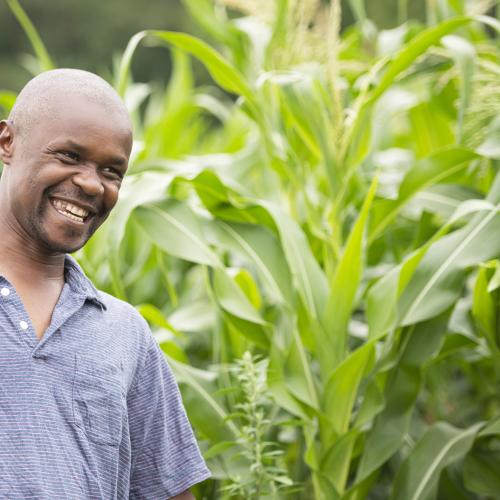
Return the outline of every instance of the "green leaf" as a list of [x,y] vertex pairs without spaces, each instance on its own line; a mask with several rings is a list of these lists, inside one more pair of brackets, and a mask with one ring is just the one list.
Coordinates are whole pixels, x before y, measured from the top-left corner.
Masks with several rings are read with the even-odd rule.
[[148,32],[146,31],[142,31],[135,34],[129,41],[123,55],[121,56],[119,67],[115,81],[115,88],[120,96],[124,97],[130,77],[130,73],[132,58],[137,48],[143,39],[147,36]]
[[212,303],[208,301],[201,301],[190,302],[179,307],[169,316],[170,325],[173,325],[176,330],[183,332],[202,332],[211,329],[215,325],[216,313]]
[[209,460],[222,454],[236,445],[236,443],[232,441],[223,441],[214,445],[205,452],[203,456],[205,460]]
[[320,465],[320,469],[323,475],[330,480],[337,494],[343,494],[348,477],[350,463],[355,443],[358,433],[354,431],[345,434],[335,441],[322,460]]
[[54,65],[36,29],[30,20],[26,13],[17,0],[7,0],[8,5],[12,12],[23,29],[29,40],[36,55],[40,68],[40,72],[47,71],[53,69]]
[[278,207],[270,203],[264,202],[261,205],[269,212],[277,226],[283,249],[294,283],[310,317],[317,320],[325,307],[327,289],[327,282],[324,274],[314,257],[311,251],[305,236],[296,222],[287,215]]
[[227,45],[232,46],[237,43],[237,34],[234,27],[227,18],[217,14],[214,9],[213,3],[208,0],[182,0],[183,3],[191,16],[203,29],[207,33],[216,40]]
[[450,126],[449,118],[431,103],[423,102],[410,109],[409,116],[412,127],[419,132],[415,134],[415,142],[416,154],[418,158],[426,157],[453,144],[455,140],[454,134]]
[[[376,100],[394,83],[398,76],[402,73],[409,67],[428,49],[439,42],[442,37],[473,21],[473,17],[457,17],[442,22],[435,26],[429,28],[420,33],[411,40],[392,58],[378,83],[372,91],[361,94],[358,105],[358,111],[356,117],[347,134],[349,144],[356,142],[366,142],[366,139],[361,140],[360,137],[366,136],[366,131],[367,123],[370,118],[371,109]],[[380,60],[376,69],[369,77],[374,77],[384,60]],[[360,148],[349,148],[356,150]]]
[[366,21],[367,17],[365,7],[364,0],[349,0],[349,4],[354,16],[359,23]]
[[491,498],[495,498],[500,490],[500,479],[498,472],[500,469],[500,456],[498,452],[494,450],[474,450],[466,456],[464,467],[464,481],[467,489],[477,494]]
[[475,20],[484,24],[494,30],[498,33],[500,33],[500,21],[497,19],[490,16],[480,15],[474,16]]
[[[178,50],[174,49],[171,54],[172,58],[172,73],[167,87],[164,93],[153,93],[148,103],[147,114],[149,123],[144,132],[143,146],[139,158],[142,160],[162,158],[176,158],[181,156],[192,149],[197,136],[200,132],[197,119],[201,113],[193,87],[193,77],[190,59],[188,55]],[[134,162],[133,169],[137,169],[138,165]],[[165,130],[169,130],[169,134],[165,134]]]
[[403,263],[393,268],[377,281],[369,291],[367,297],[367,305],[366,309],[370,338],[379,338],[397,325],[397,302],[403,290],[404,290],[418,265],[434,240],[432,239],[424,245],[412,253],[405,259]]
[[435,26],[429,28],[420,33],[407,43],[394,57],[389,64],[379,83],[375,88],[370,97],[370,101],[376,100],[382,93],[386,91],[399,75],[412,64],[422,54],[430,47],[438,43],[442,37],[469,23],[474,18],[468,17],[457,17],[442,22]]
[[446,182],[456,174],[466,167],[471,161],[477,158],[477,153],[464,148],[455,148],[451,147],[437,152],[429,157],[418,162],[413,168],[409,170],[401,184],[398,198],[406,200],[413,195],[416,191],[421,189],[425,186]]
[[429,213],[438,215],[443,220],[448,220],[460,204],[460,203],[468,200],[472,198],[476,198],[481,195],[476,190],[456,184],[437,184],[418,192],[413,199],[421,208]]
[[466,274],[466,269],[500,255],[500,241],[497,237],[500,226],[500,217],[495,206],[494,209],[478,214],[462,229],[454,232],[442,238],[431,246],[419,265],[408,285],[402,295],[398,305],[399,311],[399,325],[407,325],[433,317],[449,307],[459,297]]
[[384,384],[380,381],[385,379],[382,373],[379,377],[376,376],[367,380],[366,386],[361,403],[357,412],[353,423],[353,427],[359,429],[373,421],[376,416],[385,408],[385,399],[381,387]]
[[418,367],[401,365],[391,377],[386,390],[386,407],[377,417],[374,425],[366,439],[360,464],[358,469],[355,484],[361,482],[388,460],[400,447],[409,426],[412,410],[421,387],[421,372]]
[[257,311],[245,295],[242,290],[234,280],[228,275],[226,270],[216,267],[213,271],[213,288],[215,296],[220,306],[226,311],[235,316],[250,322],[262,325],[266,324]]
[[275,343],[271,343],[269,352],[270,360],[268,367],[267,380],[269,389],[275,400],[282,407],[292,414],[300,418],[307,423],[311,418],[311,410],[290,392],[287,384],[288,380],[285,376],[286,353],[282,352]]
[[329,338],[329,345],[323,346],[318,346],[319,351],[327,354],[328,360],[319,355],[323,375],[327,375],[341,363],[345,355],[348,323],[355,304],[356,293],[360,282],[363,270],[363,239],[366,225],[372,201],[375,195],[377,184],[377,177],[375,177],[368,192],[359,215],[350,234],[343,253],[334,274],[326,307],[323,317],[322,323]]
[[169,331],[180,338],[184,338],[184,335],[175,328],[169,322],[158,308],[151,304],[141,304],[136,307],[143,317],[149,322],[159,327]]
[[447,182],[459,173],[463,171],[469,166],[471,161],[478,158],[477,153],[464,148],[446,148],[445,150],[439,151],[429,157],[418,161],[406,174],[400,186],[397,200],[382,200],[374,203],[374,211],[370,226],[369,240],[373,241],[380,235],[393,220],[402,208],[418,191],[435,184]]
[[286,354],[283,365],[283,370],[287,389],[299,400],[305,403],[312,408],[319,411],[319,404],[317,392],[310,366],[310,362],[297,329],[293,328],[293,336]]
[[487,424],[481,431],[479,434],[479,437],[487,437],[496,436],[500,435],[500,418],[496,418],[487,423]]
[[191,421],[196,428],[215,443],[226,441],[231,437],[235,439],[239,435],[239,431],[235,424],[229,420],[229,416],[226,410],[222,405],[213,395],[217,391],[214,382],[215,375],[212,373],[193,368],[169,357],[168,362],[174,373],[177,381],[181,384],[186,384],[189,390],[183,390],[183,402],[189,414]]
[[121,188],[119,201],[111,213],[105,225],[105,228],[101,228],[101,232],[105,231],[107,234],[107,243],[111,257],[109,261],[114,288],[114,292],[121,298],[125,298],[125,293],[121,282],[120,271],[120,248],[124,237],[127,224],[130,216],[134,209],[139,206],[146,203],[162,199],[168,186],[174,177],[171,175],[152,173],[145,173],[131,176],[125,178]]
[[457,122],[457,131],[456,133],[457,143],[461,143],[462,139],[462,130],[464,117],[471,98],[473,77],[474,75],[476,52],[472,43],[461,37],[454,35],[449,35],[442,38],[442,44],[448,49],[458,68],[461,76],[460,99]]
[[233,315],[222,308],[223,318],[227,326],[230,333],[234,332],[243,337],[259,348],[265,350],[269,350],[270,340],[269,327],[266,325],[259,324],[252,321],[245,320],[239,316]]
[[489,126],[485,140],[483,142],[477,149],[477,153],[488,158],[496,159],[500,159],[500,117],[496,117]]
[[[248,224],[257,224],[265,226],[276,232],[276,226],[272,218],[266,209],[254,201],[250,200],[226,184],[231,181],[227,179],[223,180],[221,175],[207,169],[203,169],[191,182],[201,200],[207,209],[216,217],[226,221],[243,223]],[[202,156],[200,159],[203,163],[207,163]]]
[[446,329],[449,314],[445,313],[433,319],[405,329],[400,333],[403,340],[402,346],[397,354],[399,362],[390,373],[385,389],[386,404],[384,410],[377,415],[373,426],[366,439],[363,453],[356,478],[356,483],[363,481],[395,453],[399,450],[409,427],[412,414],[421,387],[423,376],[423,369],[426,362],[439,352]]
[[431,427],[426,433],[404,462],[396,477],[391,500],[422,500],[435,497],[440,474],[445,467],[465,456],[470,449],[478,432],[484,424],[479,422],[464,430],[456,428],[444,422],[439,422]]
[[148,35],[159,40],[166,42],[170,45],[187,52],[199,59],[205,66],[215,81],[226,91],[243,96],[252,104],[254,100],[254,96],[252,91],[239,71],[210,46],[196,37],[183,33],[163,31],[148,31]]
[[123,96],[129,79],[132,58],[139,44],[146,39],[150,42],[160,42],[188,53],[200,60],[205,66],[215,81],[226,91],[243,96],[247,99],[249,105],[255,112],[255,100],[253,92],[241,73],[225,59],[214,49],[200,39],[188,34],[170,31],[146,30],[138,33],[131,38],[121,60],[115,86],[119,94]]
[[322,406],[324,412],[321,416],[322,428],[321,438],[322,446],[327,450],[321,468],[324,475],[331,478],[333,484],[338,492],[344,491],[352,458],[353,446],[358,433],[353,430],[348,431],[354,405],[356,401],[359,386],[365,374],[371,370],[375,356],[374,342],[368,342],[348,356],[332,374],[325,387]]
[[172,199],[161,203],[142,205],[135,210],[134,217],[148,236],[157,246],[170,255],[189,261],[216,267],[222,266],[219,258],[211,249],[206,241],[202,231],[202,221],[183,203]]
[[0,91],[0,107],[5,111],[5,115],[8,115],[14,104],[16,99],[16,95],[14,92],[4,91]]
[[249,264],[253,266],[261,279],[270,301],[278,303],[292,302],[291,291],[291,279],[284,255],[278,241],[271,232],[264,227],[230,223],[216,220],[214,227],[217,244],[229,249],[247,259]]
[[[288,71],[267,73],[261,78],[269,88],[268,90],[279,102],[279,119],[283,121],[283,127],[289,131],[287,135],[288,145],[298,157],[312,157],[310,161],[318,161],[325,170],[331,193],[335,193],[338,188],[340,175],[336,149],[330,138],[334,133],[332,119],[331,98],[325,85],[317,79],[316,74],[303,71]],[[292,135],[292,131],[296,131],[297,139]],[[304,149],[308,150],[309,154]]]
[[[348,356],[337,368],[333,373],[325,385],[323,400],[323,406],[326,419],[331,428],[329,435],[333,433],[340,435],[345,434],[348,429],[354,404],[355,403],[360,383],[364,375],[372,368],[375,355],[374,341],[366,343]],[[327,444],[329,439],[325,439]]]
[[179,362],[188,364],[189,360],[183,349],[176,343],[170,340],[162,340],[161,336],[154,336],[159,344],[161,349],[164,354],[173,359]]
[[258,287],[250,272],[245,269],[239,268],[229,268],[228,273],[234,280],[239,286],[253,307],[257,310],[261,308],[263,301]]
[[484,265],[480,266],[475,283],[473,294],[472,314],[478,329],[478,333],[485,337],[489,345],[493,352],[498,352],[498,341],[497,337],[498,323],[497,313],[498,293],[488,291],[490,279],[494,276],[494,272],[499,269],[495,262],[490,265]]

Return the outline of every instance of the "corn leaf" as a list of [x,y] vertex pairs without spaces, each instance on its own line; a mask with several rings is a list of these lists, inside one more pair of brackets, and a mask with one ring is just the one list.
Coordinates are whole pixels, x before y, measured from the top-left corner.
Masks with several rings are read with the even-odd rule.
[[18,1],[19,0],[7,0],[7,3],[12,12],[23,29],[31,44],[38,61],[40,72],[51,70],[55,67],[35,27]]
[[456,428],[444,422],[438,422],[430,428],[412,451],[403,464],[395,480],[394,489],[391,500],[421,500],[435,497],[439,478],[442,471],[445,467],[465,456],[470,449],[478,432],[484,424],[478,423],[464,430]]

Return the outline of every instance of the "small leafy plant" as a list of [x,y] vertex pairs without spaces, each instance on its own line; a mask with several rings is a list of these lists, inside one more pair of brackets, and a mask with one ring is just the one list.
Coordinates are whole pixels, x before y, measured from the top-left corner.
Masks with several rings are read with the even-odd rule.
[[235,387],[239,388],[240,393],[239,398],[240,402],[236,403],[235,410],[229,417],[239,422],[238,427],[241,431],[241,435],[237,441],[241,455],[249,465],[248,472],[245,476],[239,476],[231,477],[231,483],[222,490],[232,498],[240,497],[246,499],[273,498],[279,498],[278,494],[293,485],[283,464],[282,457],[283,453],[278,447],[277,443],[266,438],[272,425],[269,415],[272,405],[266,382],[267,362],[255,357],[247,350],[241,358],[235,361],[232,370],[235,379]]

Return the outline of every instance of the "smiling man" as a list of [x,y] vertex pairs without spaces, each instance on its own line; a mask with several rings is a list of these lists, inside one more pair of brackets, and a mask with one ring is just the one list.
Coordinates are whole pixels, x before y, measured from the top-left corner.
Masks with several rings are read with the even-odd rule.
[[82,247],[115,206],[132,147],[131,125],[126,109],[117,94],[104,80],[88,72],[66,69],[46,72],[31,80],[22,90],[8,119],[0,122],[0,159],[4,164],[0,188],[0,499],[16,500],[97,499],[193,499],[188,488],[210,476],[202,458],[187,419],[175,380],[147,325],[132,307],[95,288],[69,254]]

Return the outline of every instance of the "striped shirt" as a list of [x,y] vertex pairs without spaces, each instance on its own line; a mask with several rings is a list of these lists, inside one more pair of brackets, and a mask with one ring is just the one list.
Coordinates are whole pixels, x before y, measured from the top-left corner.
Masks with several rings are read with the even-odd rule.
[[65,266],[65,284],[45,335],[39,341],[22,302],[10,283],[0,275],[0,499],[17,500],[127,499],[158,500],[174,496],[210,476],[199,450],[184,410],[176,382],[146,323],[133,307],[95,288],[72,258],[67,256]]

